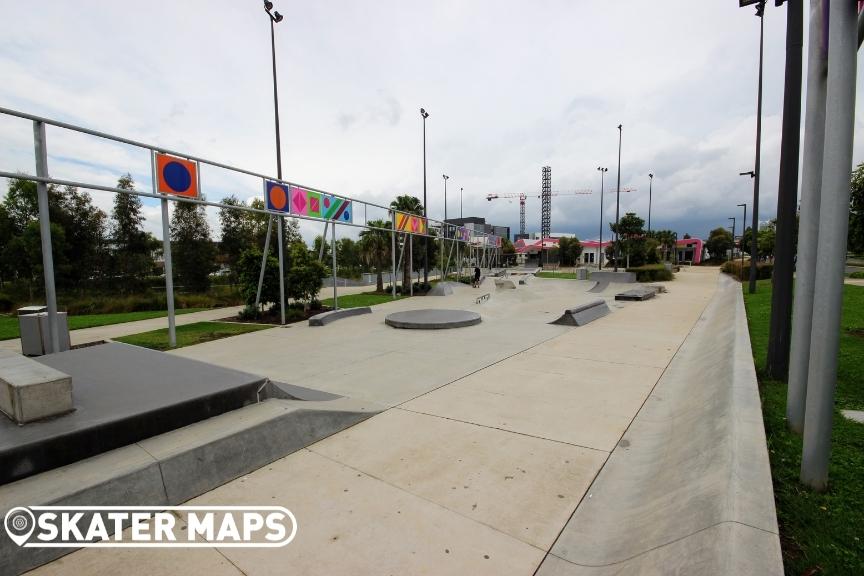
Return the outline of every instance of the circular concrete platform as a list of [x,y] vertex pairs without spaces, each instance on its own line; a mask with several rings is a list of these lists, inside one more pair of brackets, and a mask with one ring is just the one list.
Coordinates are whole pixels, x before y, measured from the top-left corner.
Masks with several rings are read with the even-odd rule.
[[482,316],[474,312],[462,310],[442,309],[422,309],[394,313],[386,316],[385,323],[391,327],[405,329],[420,329],[427,330],[446,329],[464,327],[479,324]]

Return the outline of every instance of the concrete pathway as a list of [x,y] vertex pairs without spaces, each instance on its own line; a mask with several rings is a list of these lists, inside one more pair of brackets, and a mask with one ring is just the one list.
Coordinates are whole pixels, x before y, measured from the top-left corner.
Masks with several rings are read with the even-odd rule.
[[[528,286],[497,292],[490,279],[478,290],[458,286],[454,296],[422,298],[422,307],[454,307],[480,311],[484,321],[477,326],[449,331],[418,332],[391,329],[383,324],[384,313],[418,307],[417,301],[404,300],[374,307],[373,314],[346,319],[319,329],[297,324],[177,350],[176,354],[262,374],[275,379],[375,402],[390,409],[375,417],[192,500],[189,504],[284,505],[296,515],[300,530],[288,547],[275,549],[121,550],[85,549],[35,570],[34,574],[147,574],[199,573],[222,574],[533,574],[717,289],[717,269],[690,268],[668,284],[669,293],[645,302],[614,303],[615,285],[599,295],[609,300],[614,313],[579,329],[549,325],[563,310],[599,296],[585,293],[593,282],[533,279]],[[493,294],[484,304],[474,304],[477,295]]]

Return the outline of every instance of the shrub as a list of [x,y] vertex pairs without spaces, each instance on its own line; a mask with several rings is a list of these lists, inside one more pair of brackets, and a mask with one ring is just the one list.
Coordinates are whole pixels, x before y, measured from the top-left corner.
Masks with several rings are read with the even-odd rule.
[[[747,281],[749,278],[750,262],[749,260],[744,261],[743,274],[740,260],[726,262],[721,266],[721,271],[735,277],[741,281]],[[757,279],[771,279],[773,271],[773,264],[764,262],[757,262]]]
[[239,319],[247,321],[259,319],[261,315],[260,311],[252,304],[247,304],[238,314]]
[[[851,273],[849,277],[855,279],[864,279],[864,271],[858,271]],[[2,301],[2,296],[0,296],[0,307],[2,307],[3,299]]]
[[673,280],[674,276],[672,272],[666,268],[664,264],[648,264],[643,266],[627,268],[627,271],[636,274],[636,278],[638,282],[667,281]]

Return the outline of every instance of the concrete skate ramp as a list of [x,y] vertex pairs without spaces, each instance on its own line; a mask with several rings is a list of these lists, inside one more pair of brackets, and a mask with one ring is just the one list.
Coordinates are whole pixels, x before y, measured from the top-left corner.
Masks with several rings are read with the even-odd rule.
[[604,300],[595,300],[585,304],[565,310],[561,317],[550,323],[557,325],[578,326],[582,326],[592,321],[600,318],[610,313],[608,306]]
[[615,300],[620,301],[643,301],[649,299],[654,298],[657,293],[656,289],[652,287],[646,287],[641,286],[615,294]]
[[605,281],[599,281],[594,284],[594,286],[589,289],[588,292],[593,293],[600,293],[605,291],[609,287],[609,282]]
[[721,275],[718,291],[608,460],[539,569],[540,576],[559,575],[666,574],[734,574],[783,575],[783,571],[766,442],[742,296],[737,284]]
[[447,282],[440,282],[432,286],[432,287],[427,294],[427,296],[448,296],[453,294],[453,287]]
[[309,318],[308,325],[317,327],[324,326],[334,321],[345,318],[365,314],[371,314],[371,307],[356,307],[354,308],[344,308],[321,313]]
[[629,283],[636,283],[636,274],[632,272],[626,272],[622,271],[618,272],[612,271],[607,271],[598,271],[590,273],[590,279],[600,282]]

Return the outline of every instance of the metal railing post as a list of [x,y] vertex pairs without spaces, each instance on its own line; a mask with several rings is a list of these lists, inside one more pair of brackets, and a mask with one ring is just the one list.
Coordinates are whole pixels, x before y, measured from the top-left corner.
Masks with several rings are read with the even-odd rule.
[[[47,353],[55,353],[60,351],[56,295],[50,220],[48,189],[47,184],[40,182],[36,183],[39,216],[39,223],[43,265],[43,270],[48,318],[49,340],[51,348]],[[47,144],[45,126],[42,121],[34,121],[34,142],[37,176],[48,178],[47,155]]]

